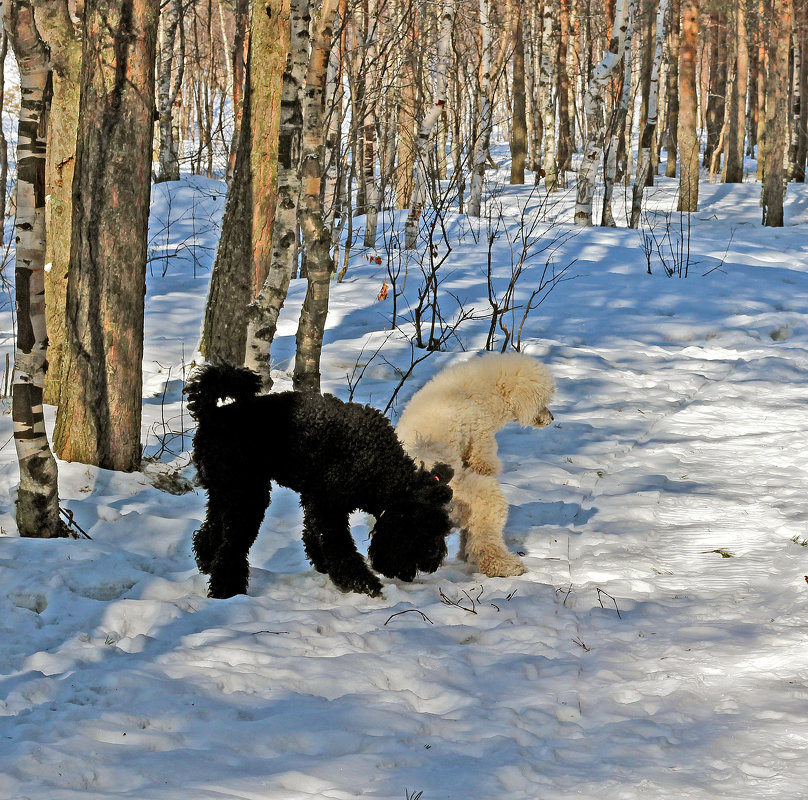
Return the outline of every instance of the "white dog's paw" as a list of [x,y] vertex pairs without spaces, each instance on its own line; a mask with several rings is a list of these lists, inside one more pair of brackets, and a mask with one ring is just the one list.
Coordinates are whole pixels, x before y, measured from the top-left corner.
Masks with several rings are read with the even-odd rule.
[[487,557],[479,560],[478,566],[483,573],[489,577],[511,577],[521,575],[526,572],[526,568],[519,558],[508,553],[500,555]]

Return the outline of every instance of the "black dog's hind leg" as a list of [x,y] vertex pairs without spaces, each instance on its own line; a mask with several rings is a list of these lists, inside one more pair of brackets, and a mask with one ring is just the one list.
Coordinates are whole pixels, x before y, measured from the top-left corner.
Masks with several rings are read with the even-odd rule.
[[367,566],[364,559],[357,551],[350,530],[347,511],[331,508],[324,502],[315,501],[309,498],[300,498],[304,513],[304,543],[307,554],[316,570],[327,573],[333,582],[340,590],[364,593],[374,597],[381,594],[382,584]]
[[[216,494],[216,508],[221,522],[217,548],[210,562],[209,597],[227,598],[237,594],[246,594],[249,576],[248,552],[255,540],[270,499],[269,482],[265,481],[260,484],[241,485],[238,490],[232,488],[226,495],[226,505],[218,503],[222,492]],[[208,543],[213,544],[215,536],[208,534]]]

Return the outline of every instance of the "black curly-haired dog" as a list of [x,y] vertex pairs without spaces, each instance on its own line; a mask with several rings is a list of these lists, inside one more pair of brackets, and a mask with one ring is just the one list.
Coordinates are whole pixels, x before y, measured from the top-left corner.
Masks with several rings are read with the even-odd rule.
[[194,536],[193,548],[200,571],[210,575],[209,596],[223,598],[246,592],[249,572],[248,555],[270,501],[270,481],[298,491],[304,514],[303,540],[307,556],[316,570],[328,574],[338,589],[378,596],[383,586],[356,549],[349,527],[349,514],[358,508],[376,517],[368,553],[373,569],[388,577],[412,581],[418,571],[434,572],[447,553],[445,539],[451,529],[447,506],[453,493],[448,485],[454,471],[446,464],[436,464],[431,471],[419,466],[404,451],[390,422],[376,409],[313,392],[283,392],[259,396],[260,378],[248,368],[218,364],[201,367],[187,384],[188,408],[199,424],[193,441],[193,457],[201,484],[208,491],[207,518]]

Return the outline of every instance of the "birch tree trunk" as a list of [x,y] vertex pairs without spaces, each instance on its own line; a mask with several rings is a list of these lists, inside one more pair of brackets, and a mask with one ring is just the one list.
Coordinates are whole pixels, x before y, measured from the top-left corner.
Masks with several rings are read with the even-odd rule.
[[542,40],[539,85],[539,92],[542,106],[543,151],[542,168],[544,172],[545,189],[553,193],[558,187],[558,170],[556,148],[556,116],[555,111],[556,97],[553,91],[554,66],[557,43],[555,19],[558,14],[558,0],[544,0],[542,20]]
[[180,51],[175,59],[175,49],[178,27],[182,22],[182,0],[170,0],[161,13],[161,19],[157,80],[157,104],[159,137],[158,170],[155,182],[174,181],[179,179],[180,173],[178,145],[174,138],[173,108],[182,85],[185,65],[184,52],[184,36],[180,27]]
[[604,100],[604,92],[623,55],[625,38],[628,25],[629,0],[618,0],[613,29],[609,49],[593,73],[584,98],[584,109],[587,125],[587,138],[578,175],[574,223],[578,226],[592,226],[592,208],[596,174],[603,152],[605,135]]
[[0,6],[4,28],[11,42],[19,70],[21,99],[18,127],[17,162],[17,213],[15,223],[16,250],[15,283],[17,314],[17,332],[12,390],[12,414],[14,437],[20,472],[20,483],[17,495],[16,520],[20,536],[51,538],[69,535],[59,516],[58,469],[48,442],[43,413],[43,386],[47,363],[48,339],[46,329],[44,277],[45,253],[45,163],[48,127],[48,111],[52,82],[48,51],[37,30],[32,5],[24,0],[2,0]]
[[729,111],[730,123],[726,145],[724,181],[728,183],[743,183],[744,143],[746,128],[746,102],[749,78],[749,55],[747,35],[745,3],[737,3],[734,10],[735,34],[735,80],[733,84]]
[[320,391],[320,358],[328,305],[330,282],[334,270],[330,232],[324,224],[320,193],[323,168],[323,96],[333,32],[333,26],[338,0],[324,0],[313,26],[312,48],[307,68],[303,109],[304,124],[300,167],[301,183],[300,224],[307,260],[307,290],[300,316],[296,337],[297,346],[293,379],[294,389],[300,391]]
[[766,141],[764,173],[762,191],[763,225],[769,227],[782,227],[784,223],[784,211],[785,185],[784,162],[787,134],[787,92],[789,69],[789,47],[792,9],[791,0],[772,0],[772,19],[769,28],[769,59],[766,89]]
[[[426,176],[428,148],[431,135],[446,105],[447,89],[447,71],[454,14],[454,0],[444,0],[442,8],[435,77],[435,89],[433,106],[425,116],[420,126],[416,142],[412,192],[410,208],[405,225],[405,247],[410,249],[416,246],[419,221],[426,198]],[[487,0],[481,0],[481,4],[486,4]]]
[[159,0],[86,0],[84,12],[82,87],[74,185],[73,228],[67,299],[67,336],[63,388],[54,437],[58,454],[65,460],[78,461],[116,470],[133,471],[141,465],[142,362],[145,287],[154,113],[154,76]]
[[61,388],[61,378],[66,332],[65,309],[72,228],[72,195],[79,107],[82,48],[80,25],[72,19],[67,0],[56,2],[35,0],[36,25],[49,47],[53,72],[53,93],[48,116],[48,143],[46,161],[46,189],[45,226],[48,231],[46,261],[52,266],[45,274],[46,307],[48,338],[48,369],[45,377],[44,398],[46,403],[58,405]]
[[378,33],[378,14],[375,0],[367,0],[365,52],[365,68],[364,72],[365,86],[363,95],[366,109],[363,125],[363,166],[366,195],[366,224],[364,240],[364,247],[375,248],[378,224],[379,194],[376,176],[376,151],[377,147],[376,134],[377,122],[376,105],[380,99],[377,90],[379,76],[376,74],[377,66],[376,62],[377,56],[376,40]]
[[492,126],[492,40],[489,13],[489,0],[479,0],[479,19],[481,43],[480,91],[479,123],[475,143],[470,185],[470,191],[467,209],[468,216],[480,217],[485,170]]
[[634,186],[630,224],[630,228],[638,228],[641,214],[644,189],[651,168],[652,156],[651,152],[658,115],[659,76],[665,33],[665,19],[669,0],[659,0],[656,18],[656,42],[650,78],[648,105],[648,114],[640,145],[642,156],[639,164]]
[[612,202],[614,185],[617,175],[617,163],[624,140],[628,113],[632,98],[632,54],[633,26],[636,9],[636,0],[630,0],[628,21],[624,43],[623,66],[623,80],[621,94],[621,100],[612,129],[611,139],[606,151],[604,174],[604,195],[601,225],[605,227],[616,227],[612,209]]
[[801,80],[802,68],[801,64],[803,55],[801,47],[800,32],[796,23],[797,14],[792,14],[791,74],[791,95],[790,99],[791,123],[789,130],[788,163],[787,177],[794,177],[797,171],[797,158],[801,113]]
[[678,210],[684,212],[693,212],[697,210],[699,186],[699,145],[697,133],[697,123],[698,117],[696,84],[699,4],[697,0],[684,0],[682,4],[682,17],[679,71],[680,100],[677,137],[680,173],[680,184]]

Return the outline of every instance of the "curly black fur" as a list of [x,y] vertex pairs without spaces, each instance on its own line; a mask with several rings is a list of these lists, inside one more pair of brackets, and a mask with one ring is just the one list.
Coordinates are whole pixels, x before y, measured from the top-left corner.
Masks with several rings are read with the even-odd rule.
[[350,533],[349,513],[360,508],[376,517],[369,550],[370,565],[384,576],[412,581],[418,571],[435,572],[447,553],[445,539],[451,529],[447,507],[453,493],[448,485],[453,473],[450,466],[438,463],[431,471],[419,466],[405,453],[389,421],[376,409],[314,393],[285,392],[259,396],[260,378],[248,368],[217,364],[198,369],[186,387],[189,410],[199,424],[194,438],[193,457],[201,484],[208,492],[207,516],[202,526],[194,535],[194,551],[200,571],[210,575],[209,596],[223,598],[247,591],[249,567],[247,557],[269,504],[271,481],[299,492],[304,515],[303,541],[308,559],[317,570],[328,574],[339,589],[377,596],[383,587],[356,549]]

